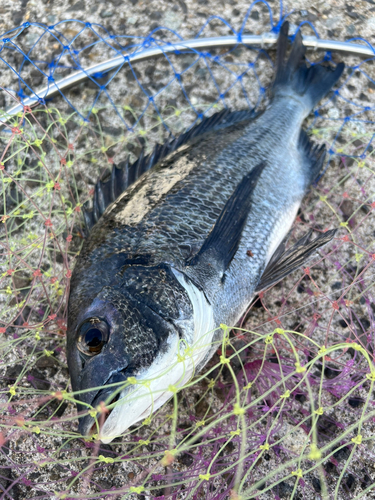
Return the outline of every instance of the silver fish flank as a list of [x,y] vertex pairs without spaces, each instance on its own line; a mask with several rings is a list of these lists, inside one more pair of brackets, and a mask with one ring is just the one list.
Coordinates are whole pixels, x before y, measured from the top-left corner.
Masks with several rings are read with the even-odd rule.
[[109,180],[97,182],[92,211],[85,210],[86,227],[89,233],[76,263],[71,282],[68,317],[67,352],[72,388],[77,394],[80,417],[79,430],[84,436],[98,431],[94,418],[88,414],[88,408],[96,408],[102,400],[112,409],[99,431],[101,440],[108,443],[131,426],[150,415],[172,396],[171,387],[181,387],[204,366],[216,350],[221,337],[220,323],[234,326],[248,306],[255,293],[272,285],[303,264],[315,250],[332,239],[334,230],[323,233],[311,241],[308,234],[287,251],[284,243],[305,193],[321,171],[325,155],[325,146],[313,146],[301,127],[304,119],[339,79],[344,69],[342,62],[334,68],[318,65],[306,66],[301,35],[297,32],[288,58],[288,22],[281,27],[278,43],[276,68],[270,104],[262,113],[257,114],[249,110],[217,113],[181,136],[155,148],[149,156],[141,156],[132,166],[126,161],[113,169]]

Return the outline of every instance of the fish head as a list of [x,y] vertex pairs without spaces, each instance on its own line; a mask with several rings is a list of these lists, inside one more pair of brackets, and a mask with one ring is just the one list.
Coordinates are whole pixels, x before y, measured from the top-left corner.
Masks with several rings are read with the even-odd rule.
[[[108,274],[104,282],[98,271],[89,273],[90,279],[82,275],[77,265],[77,272],[72,281],[69,301],[67,343],[67,356],[72,386],[77,402],[79,414],[79,432],[85,436],[99,432],[102,442],[109,442],[139,420],[146,417],[173,395],[163,390],[177,378],[182,378],[173,369],[176,365],[181,333],[179,322],[185,324],[193,321],[193,315],[188,296],[184,297],[178,281],[165,271],[155,268],[148,269],[140,266],[130,267],[117,273],[114,280]],[[107,412],[96,419],[92,411],[99,408]],[[96,275],[100,285],[94,286]]]
[[[106,287],[78,317],[75,325],[69,325],[69,331],[67,347],[68,363],[73,389],[77,394],[79,411],[85,414],[87,410],[97,408],[101,402],[109,406],[122,396],[126,385],[129,378],[136,376],[151,365],[159,350],[163,348],[163,339],[173,334],[169,325],[162,324],[160,320],[155,322],[155,329],[150,326],[150,321],[145,320],[142,304],[138,304],[119,290]],[[88,435],[92,432],[96,432],[95,420],[89,414],[80,418],[79,430],[84,435]]]

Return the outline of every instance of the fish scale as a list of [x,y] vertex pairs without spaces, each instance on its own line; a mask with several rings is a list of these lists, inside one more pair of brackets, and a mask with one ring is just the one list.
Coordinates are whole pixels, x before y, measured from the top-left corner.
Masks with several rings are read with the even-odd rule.
[[[320,234],[313,242],[308,234],[286,251],[285,241],[303,197],[323,165],[325,147],[314,147],[301,127],[303,121],[317,102],[331,89],[343,71],[342,63],[334,69],[305,65],[301,34],[296,34],[289,59],[285,61],[289,25],[284,22],[279,36],[277,69],[268,107],[258,116],[253,111],[219,112],[176,139],[170,139],[148,156],[144,154],[132,165],[127,162],[112,171],[110,178],[97,182],[92,210],[84,211],[88,235],[74,269],[71,281],[68,316],[67,355],[73,390],[78,392],[81,434],[89,434],[95,431],[95,421],[85,408],[96,407],[102,401],[110,405],[111,412],[100,430],[101,441],[109,442],[133,424],[148,416],[172,396],[170,387],[182,387],[212,356],[221,337],[220,323],[235,325],[256,292],[268,287],[305,263],[315,250],[331,240],[335,230]],[[119,383],[117,392],[112,388]]]

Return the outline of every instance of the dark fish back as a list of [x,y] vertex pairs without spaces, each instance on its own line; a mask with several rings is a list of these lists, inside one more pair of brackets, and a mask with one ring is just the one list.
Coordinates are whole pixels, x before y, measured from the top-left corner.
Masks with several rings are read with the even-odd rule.
[[85,222],[85,232],[87,237],[92,228],[98,221],[105,211],[108,206],[112,203],[145,172],[152,168],[181,146],[204,134],[216,131],[229,126],[234,123],[246,121],[255,117],[255,110],[245,110],[232,112],[228,108],[216,113],[210,117],[205,117],[196,125],[186,132],[176,137],[171,136],[166,140],[164,144],[156,144],[154,148],[150,154],[146,155],[143,147],[140,155],[134,163],[129,163],[129,157],[124,161],[120,162],[118,166],[114,165],[110,174],[105,174],[104,178],[98,180],[94,190],[94,196],[91,209],[89,208],[90,202],[86,202],[82,208]]
[[[185,260],[203,241],[219,215],[228,198],[244,174],[244,164],[250,153],[249,145],[238,145],[254,115],[249,111],[220,113],[221,117],[212,117],[215,127],[197,135],[193,134],[178,147],[127,188],[104,213],[91,228],[90,237],[82,250],[82,259],[86,255],[91,260],[96,249],[100,249],[100,253],[121,251],[133,255],[152,255],[156,258],[153,263],[159,263],[161,254],[164,258]],[[178,179],[163,191],[164,180],[174,176]],[[225,151],[225,159],[217,160]],[[254,148],[258,140],[254,136]]]

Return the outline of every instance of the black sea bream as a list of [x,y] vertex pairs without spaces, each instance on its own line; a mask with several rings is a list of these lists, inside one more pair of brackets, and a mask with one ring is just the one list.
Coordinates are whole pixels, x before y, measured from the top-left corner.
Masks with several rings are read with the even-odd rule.
[[97,183],[92,211],[85,211],[86,228],[90,231],[77,261],[71,281],[67,345],[68,362],[73,389],[81,403],[80,432],[85,435],[97,432],[94,417],[86,411],[103,401],[113,408],[99,431],[102,442],[109,442],[135,423],[148,416],[172,396],[174,388],[180,387],[202,368],[217,348],[221,337],[220,323],[235,326],[257,291],[266,288],[299,267],[314,251],[333,237],[334,230],[322,234],[311,242],[307,236],[286,252],[283,241],[290,229],[303,197],[321,169],[325,154],[324,146],[314,148],[300,125],[319,101],[331,89],[342,73],[344,65],[339,63],[335,69],[318,65],[307,67],[300,32],[296,36],[287,59],[288,25],[285,21],[279,35],[275,76],[270,104],[264,112],[256,114],[248,110],[218,112],[181,136],[155,148],[154,152],[131,165],[127,163],[114,167],[110,179]]

